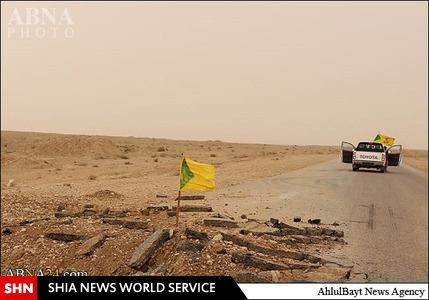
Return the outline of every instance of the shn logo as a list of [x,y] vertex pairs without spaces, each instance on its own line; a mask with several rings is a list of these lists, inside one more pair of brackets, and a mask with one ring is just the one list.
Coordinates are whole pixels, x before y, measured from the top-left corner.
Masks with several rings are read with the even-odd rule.
[[32,283],[28,284],[24,283],[6,283],[5,285],[5,289],[4,293],[7,294],[14,293],[12,294],[19,293],[33,293],[33,285]]
[[52,8],[26,8],[19,10],[18,8],[14,8],[8,22],[8,38],[28,38],[32,37],[41,38],[54,38],[61,37],[70,38],[74,37],[75,33],[73,26],[74,24],[67,8],[62,9]]

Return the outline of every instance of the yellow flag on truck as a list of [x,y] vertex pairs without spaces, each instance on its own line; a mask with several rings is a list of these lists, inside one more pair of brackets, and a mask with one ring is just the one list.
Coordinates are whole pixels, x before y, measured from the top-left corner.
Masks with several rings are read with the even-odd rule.
[[390,137],[385,135],[379,134],[375,137],[374,142],[380,143],[387,146],[392,146],[394,143],[395,138]]
[[184,191],[202,191],[213,190],[215,189],[214,174],[214,166],[209,164],[204,164],[196,162],[182,155],[181,157],[180,170],[179,190]]

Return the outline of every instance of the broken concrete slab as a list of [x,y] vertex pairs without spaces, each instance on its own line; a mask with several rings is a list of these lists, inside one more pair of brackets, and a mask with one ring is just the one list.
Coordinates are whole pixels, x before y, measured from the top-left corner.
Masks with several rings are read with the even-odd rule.
[[128,209],[120,210],[111,209],[107,208],[98,216],[101,218],[119,218],[125,217],[127,216],[129,211]]
[[307,235],[314,236],[318,236],[322,235],[323,231],[322,228],[316,227],[305,227],[305,234]]
[[82,212],[79,213],[79,216],[92,216],[97,214],[97,211],[93,209],[89,208],[85,208]]
[[305,229],[300,228],[293,226],[287,224],[279,221],[278,219],[272,218],[267,222],[265,224],[272,227],[280,229],[281,233],[281,235],[305,235],[306,232]]
[[142,266],[147,262],[148,262],[151,257],[156,250],[168,239],[169,235],[168,230],[162,229],[157,229],[155,232],[139,245],[135,250],[129,262],[129,266],[136,269]]
[[242,263],[247,267],[253,267],[257,268],[261,270],[290,270],[289,266],[284,264],[264,259],[256,257],[249,253],[245,253],[236,252],[232,253],[232,262],[237,263]]
[[100,234],[89,239],[82,244],[79,248],[76,253],[77,256],[81,256],[83,255],[87,256],[92,255],[95,250],[103,245],[106,239],[106,235]]
[[63,241],[66,242],[70,242],[78,240],[86,240],[90,238],[91,238],[91,236],[85,235],[80,235],[64,233],[47,233],[45,236],[45,237],[50,239]]
[[[180,213],[185,212],[211,212],[213,211],[212,207],[208,206],[204,206],[188,205],[181,205],[180,208]],[[169,217],[176,216],[177,212],[177,206],[173,206],[172,209],[167,211],[167,214]]]
[[261,258],[248,253],[234,252],[232,255],[232,261],[235,263],[243,263],[247,267],[254,267],[264,271],[275,270],[303,270],[319,268],[321,265],[302,262],[297,262],[293,261],[289,262],[281,261],[283,262],[277,262]]
[[147,229],[148,227],[148,223],[143,221],[142,221],[124,220],[122,226],[129,229]]
[[169,206],[167,205],[151,205],[153,206],[148,206],[146,209],[150,211],[163,211],[168,210]]
[[124,221],[125,220],[119,219],[115,219],[111,218],[113,219],[106,218],[108,219],[104,219],[101,221],[105,224],[116,225],[123,225]]
[[240,230],[240,233],[245,235],[250,234],[257,236],[266,235],[280,235],[280,229],[275,227],[267,226],[267,224],[262,224],[256,221],[253,221],[249,220],[249,221],[245,223],[240,227],[244,228]]
[[[205,196],[204,195],[200,195],[186,196],[181,195],[180,200],[204,200],[205,198]],[[176,202],[178,200],[177,196],[176,198]]]
[[[180,212],[212,212],[213,210],[214,209],[210,206],[194,205],[181,205],[180,208]],[[177,206],[172,206],[172,211],[176,212],[177,208]]]
[[140,221],[124,219],[117,219],[111,218],[113,219],[105,218],[107,219],[103,219],[103,223],[109,224],[112,225],[120,225],[126,228],[131,229],[147,229],[148,227],[148,223],[144,221]]
[[306,230],[304,229],[292,226],[282,223],[279,224],[283,224],[280,228],[281,235],[304,235],[306,234]]
[[44,221],[48,221],[52,218],[48,217],[44,217],[46,218],[41,218],[29,220],[25,220],[20,222],[19,225],[22,226],[28,225],[33,223],[35,222]]
[[203,220],[204,224],[209,226],[222,227],[237,228],[239,227],[237,222],[233,220],[228,219],[216,218],[208,218]]
[[323,227],[304,227],[305,231],[306,231],[306,235],[313,236],[320,236],[324,235],[340,237],[344,237],[344,232],[340,230],[334,230],[329,228]]
[[182,242],[181,242],[177,245],[177,249],[185,252],[189,254],[194,254],[199,252],[204,248],[204,244],[201,243],[196,241],[187,240]]
[[248,250],[264,254],[271,255],[275,255],[279,256],[283,258],[287,258],[297,260],[304,260],[305,254],[301,252],[290,251],[286,250],[270,248],[263,247],[250,242],[237,236],[231,234],[221,233],[224,241],[230,241],[239,246],[246,247]]
[[74,218],[86,216],[92,216],[97,214],[97,211],[93,209],[91,209],[85,208],[85,209],[79,212],[57,212],[53,215],[57,218],[65,218],[69,217],[70,218]]

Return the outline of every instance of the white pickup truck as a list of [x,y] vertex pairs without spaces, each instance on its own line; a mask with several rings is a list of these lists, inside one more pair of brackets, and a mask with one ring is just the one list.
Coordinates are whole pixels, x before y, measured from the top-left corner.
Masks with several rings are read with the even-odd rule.
[[375,168],[379,170],[383,173],[387,171],[387,166],[399,166],[402,158],[402,145],[395,145],[387,148],[387,147],[380,143],[370,142],[360,142],[357,147],[350,143],[343,141],[341,145],[340,160],[344,163],[348,163],[352,164],[352,170],[356,172],[360,168]]

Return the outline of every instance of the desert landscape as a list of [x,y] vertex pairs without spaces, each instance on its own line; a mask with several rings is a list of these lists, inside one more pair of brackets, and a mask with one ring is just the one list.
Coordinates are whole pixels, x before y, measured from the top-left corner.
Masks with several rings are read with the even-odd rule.
[[[46,275],[167,275],[232,275],[238,282],[332,281],[365,280],[365,276],[355,272],[352,266],[324,259],[324,253],[347,246],[347,231],[334,222],[328,224],[315,220],[302,220],[293,215],[278,215],[273,210],[271,219],[258,219],[245,207],[238,207],[233,215],[226,215],[214,208],[234,204],[235,199],[246,195],[228,195],[228,187],[282,174],[338,158],[339,146],[308,146],[228,143],[220,141],[182,141],[148,138],[51,134],[44,133],[1,131],[1,276],[21,268],[31,272],[41,271]],[[175,227],[180,157],[182,153],[196,161],[215,165],[216,192],[182,192],[179,226]],[[427,174],[427,151],[404,149],[403,163]]]

